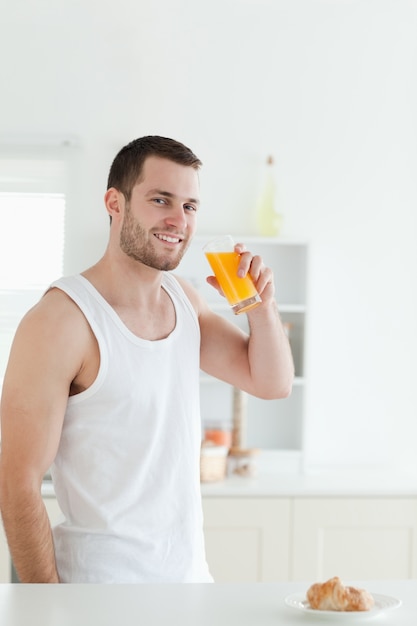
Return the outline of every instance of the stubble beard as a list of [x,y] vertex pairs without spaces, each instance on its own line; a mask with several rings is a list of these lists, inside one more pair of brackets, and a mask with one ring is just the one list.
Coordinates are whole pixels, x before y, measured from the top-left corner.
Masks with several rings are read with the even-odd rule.
[[179,264],[190,242],[182,241],[182,246],[175,257],[171,255],[163,256],[157,253],[151,241],[148,237],[153,237],[153,235],[148,233],[132,215],[130,209],[127,205],[120,236],[120,248],[127,256],[149,267],[162,271],[169,271],[175,269]]

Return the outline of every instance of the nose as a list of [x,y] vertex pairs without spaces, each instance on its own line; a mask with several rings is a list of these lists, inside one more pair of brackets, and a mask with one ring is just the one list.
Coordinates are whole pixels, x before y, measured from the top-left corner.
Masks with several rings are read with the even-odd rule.
[[184,208],[180,205],[175,204],[171,208],[171,210],[165,219],[165,223],[169,226],[173,226],[179,231],[184,233],[188,225]]

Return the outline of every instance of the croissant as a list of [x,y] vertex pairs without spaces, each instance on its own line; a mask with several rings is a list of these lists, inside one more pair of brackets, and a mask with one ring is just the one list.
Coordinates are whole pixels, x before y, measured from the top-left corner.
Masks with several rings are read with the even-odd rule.
[[374,605],[374,600],[371,594],[366,590],[343,585],[339,577],[334,577],[323,583],[315,583],[311,585],[307,592],[307,599],[312,609],[338,611],[366,611],[371,609]]

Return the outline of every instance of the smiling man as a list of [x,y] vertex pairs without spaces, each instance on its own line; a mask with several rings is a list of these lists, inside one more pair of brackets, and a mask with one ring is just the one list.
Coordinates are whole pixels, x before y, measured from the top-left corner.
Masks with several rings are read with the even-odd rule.
[[[271,270],[241,244],[235,246],[240,255],[239,269],[251,274],[263,303],[248,313],[250,335],[211,311],[193,287],[170,272],[177,267],[195,232],[199,198],[199,160],[185,145],[168,138],[153,136],[135,140],[120,150],[110,169],[105,205],[110,218],[109,242],[102,258],[85,272],[57,280],[34,308],[26,314],[16,333],[4,382],[1,409],[0,495],[3,520],[15,568],[22,582],[71,583],[212,582],[205,558],[199,474],[200,429],[199,369],[261,398],[284,398],[290,393],[293,376],[292,354],[278,314]],[[64,520],[51,530],[41,495],[42,479],[49,466]],[[220,287],[212,275],[207,280],[215,289]]]

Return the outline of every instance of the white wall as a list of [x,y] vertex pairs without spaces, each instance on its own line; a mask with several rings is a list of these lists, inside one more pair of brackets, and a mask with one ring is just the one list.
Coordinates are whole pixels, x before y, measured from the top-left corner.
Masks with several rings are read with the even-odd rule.
[[102,201],[109,165],[118,148],[143,133],[168,135],[188,143],[203,160],[200,232],[251,232],[263,160],[270,151],[276,156],[285,224],[283,236],[307,239],[311,245],[308,421],[304,438],[308,467],[335,464],[416,466],[417,404],[414,389],[417,376],[416,289],[417,259],[416,233],[417,169],[417,4],[416,0],[121,0],[111,4],[96,0],[16,0],[12,3],[1,0],[0,53],[0,134],[77,135],[81,142],[70,200],[66,272],[78,271],[94,261],[105,246],[108,224]]

